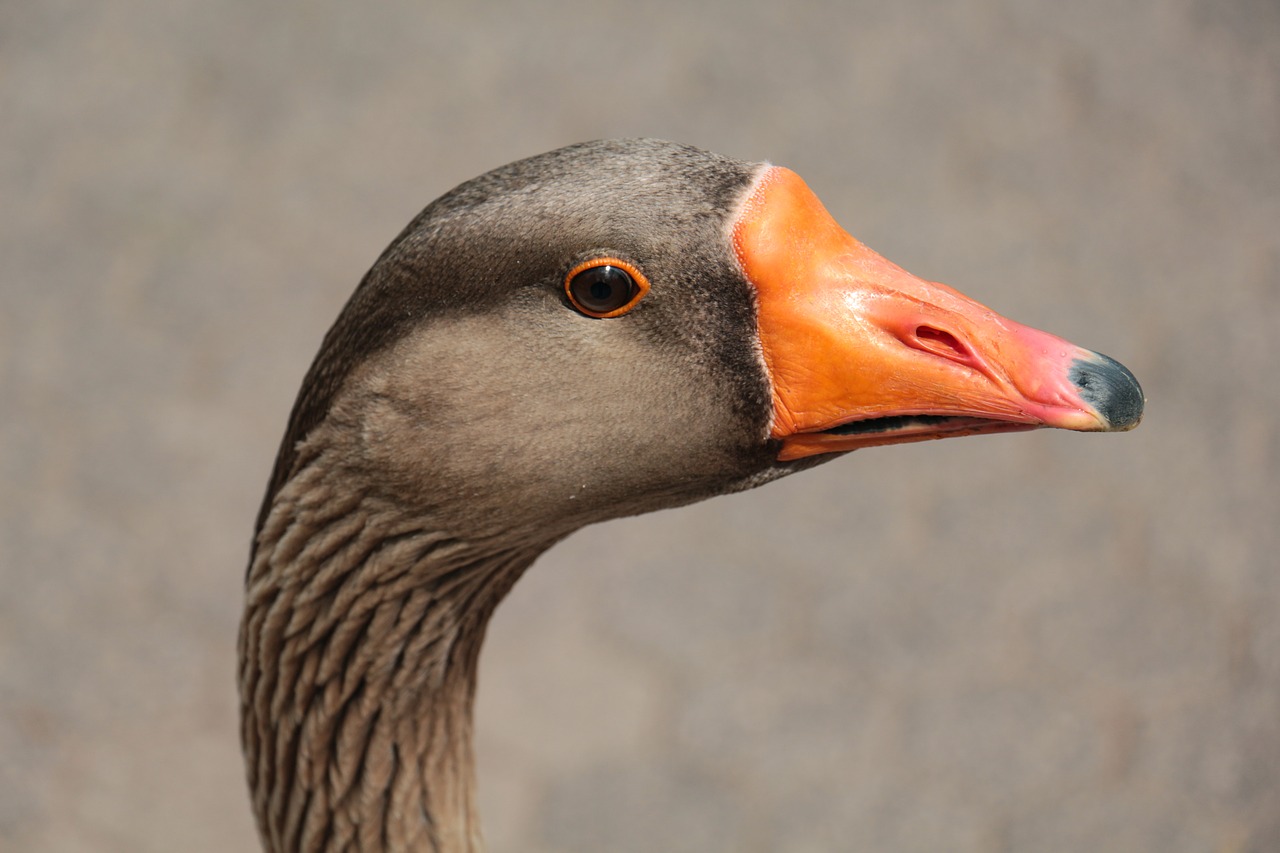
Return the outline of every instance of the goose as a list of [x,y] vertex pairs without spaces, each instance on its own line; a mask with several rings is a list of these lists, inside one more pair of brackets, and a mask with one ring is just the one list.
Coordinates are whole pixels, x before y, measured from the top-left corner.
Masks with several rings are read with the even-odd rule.
[[1002,317],[947,286],[913,277],[843,231],[796,172],[765,162],[746,162],[675,143],[642,139],[582,143],[509,164],[462,184],[424,208],[377,259],[328,331],[297,396],[259,514],[248,567],[238,650],[242,745],[257,828],[267,850],[482,850],[472,754],[472,705],[485,626],[504,595],[542,552],[584,525],[749,489],[864,447],[1050,427],[1084,431],[1127,431],[1140,421],[1145,398],[1134,376],[1116,361]]

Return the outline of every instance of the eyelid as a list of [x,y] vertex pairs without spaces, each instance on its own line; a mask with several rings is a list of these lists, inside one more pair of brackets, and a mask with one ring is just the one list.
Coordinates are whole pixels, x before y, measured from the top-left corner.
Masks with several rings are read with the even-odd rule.
[[[650,285],[646,276],[632,263],[613,256],[601,256],[583,262],[572,268],[565,277],[563,285],[566,296],[575,309],[587,316],[599,319],[608,319],[624,315],[633,309],[649,291]],[[603,313],[593,311],[580,304],[574,297],[570,286],[574,277],[587,270],[603,266],[613,266],[621,269],[629,275],[634,283],[637,291],[627,303],[611,311]]]

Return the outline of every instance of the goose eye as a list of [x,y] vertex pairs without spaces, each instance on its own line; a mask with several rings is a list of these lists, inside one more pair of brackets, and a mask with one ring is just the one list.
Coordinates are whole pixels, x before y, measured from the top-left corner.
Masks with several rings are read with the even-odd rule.
[[633,265],[615,258],[597,258],[575,267],[565,278],[565,288],[567,296],[576,309],[586,315],[597,318],[612,318],[626,313],[632,309],[648,291],[649,285],[644,276]]

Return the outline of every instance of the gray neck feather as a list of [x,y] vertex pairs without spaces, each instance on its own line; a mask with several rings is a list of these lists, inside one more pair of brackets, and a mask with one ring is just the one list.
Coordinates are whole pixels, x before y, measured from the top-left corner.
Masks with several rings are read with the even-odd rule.
[[433,527],[431,519],[411,514],[369,489],[354,488],[342,454],[307,443],[291,478],[277,494],[260,533],[247,584],[247,601],[240,634],[242,733],[255,814],[269,850],[402,850],[473,851],[482,849],[474,798],[471,720],[477,660],[487,622],[499,601],[546,544],[467,540]]

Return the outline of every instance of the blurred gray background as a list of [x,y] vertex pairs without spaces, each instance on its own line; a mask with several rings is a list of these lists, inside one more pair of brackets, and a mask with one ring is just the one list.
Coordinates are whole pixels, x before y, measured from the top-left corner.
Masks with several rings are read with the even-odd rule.
[[1009,316],[1120,358],[1141,378],[1150,399],[1146,424],[1130,435],[1035,433],[864,451],[753,493],[585,531],[546,555],[498,612],[483,661],[478,713],[482,811],[493,851],[1271,851],[1280,849],[1280,195],[1280,6],[1273,0],[934,3],[587,2],[532,4],[14,0],[0,9],[0,850],[22,851],[222,851],[254,848],[236,731],[233,649],[251,524],[294,393],[326,327],[377,253],[424,204],[462,180],[522,156],[597,136],[654,135],[795,168],[853,233],[918,275],[948,282]]

